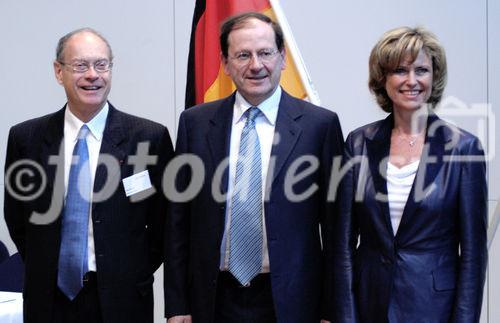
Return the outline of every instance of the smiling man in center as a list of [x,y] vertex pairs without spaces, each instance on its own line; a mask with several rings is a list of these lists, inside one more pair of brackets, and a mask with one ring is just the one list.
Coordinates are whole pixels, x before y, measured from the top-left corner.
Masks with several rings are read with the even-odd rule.
[[[258,13],[246,13],[229,18],[222,24],[220,36],[221,58],[225,73],[232,78],[237,90],[228,97],[188,109],[181,114],[175,155],[193,154],[202,160],[206,171],[202,187],[198,194],[187,202],[173,203],[167,220],[165,280],[166,314],[169,323],[180,322],[318,322],[331,316],[323,305],[330,303],[325,264],[328,257],[332,218],[334,214],[333,201],[327,202],[327,192],[333,158],[342,154],[343,138],[338,118],[335,113],[290,96],[279,85],[282,70],[285,69],[285,48],[283,34],[279,26],[268,17]],[[218,167],[228,161],[219,190],[227,196],[223,201],[217,200],[212,186]],[[193,174],[185,167],[178,173],[176,187],[183,192],[193,179]],[[290,178],[301,172],[308,175],[290,184]],[[308,191],[304,198],[290,199],[290,192],[296,197]]]

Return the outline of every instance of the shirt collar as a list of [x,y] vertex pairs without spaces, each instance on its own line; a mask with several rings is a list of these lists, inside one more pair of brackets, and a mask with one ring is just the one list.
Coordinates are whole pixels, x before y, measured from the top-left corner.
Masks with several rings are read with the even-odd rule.
[[[257,106],[270,124],[274,126],[276,121],[282,90],[280,86],[278,86],[272,95],[267,99]],[[234,113],[233,122],[237,123],[241,121],[244,113],[253,106],[246,101],[244,97],[237,91],[235,96]]]
[[[109,104],[106,102],[104,106],[86,125],[88,126],[90,134],[98,141],[102,140],[104,130],[109,109]],[[76,117],[70,110],[67,105],[65,112],[65,135],[69,135],[76,141],[80,129],[85,123]]]

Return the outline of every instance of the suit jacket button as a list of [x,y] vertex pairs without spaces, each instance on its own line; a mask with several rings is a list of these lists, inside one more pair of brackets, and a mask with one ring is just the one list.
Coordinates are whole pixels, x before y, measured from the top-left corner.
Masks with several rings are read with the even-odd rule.
[[392,260],[384,256],[381,256],[381,260],[382,264],[389,265],[393,264],[392,263]]

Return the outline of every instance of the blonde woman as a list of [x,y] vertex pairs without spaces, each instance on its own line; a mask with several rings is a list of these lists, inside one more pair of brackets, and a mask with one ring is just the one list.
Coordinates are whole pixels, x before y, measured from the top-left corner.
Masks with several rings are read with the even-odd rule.
[[487,223],[487,191],[484,156],[478,139],[470,133],[446,123],[433,113],[433,109],[440,100],[445,86],[447,73],[445,53],[435,36],[422,28],[402,27],[386,32],[372,50],[369,62],[369,87],[381,108],[390,114],[387,118],[364,126],[349,134],[345,147],[344,166],[349,169],[342,182],[340,199],[341,211],[336,224],[334,267],[336,322],[479,322],[487,257],[486,235]]

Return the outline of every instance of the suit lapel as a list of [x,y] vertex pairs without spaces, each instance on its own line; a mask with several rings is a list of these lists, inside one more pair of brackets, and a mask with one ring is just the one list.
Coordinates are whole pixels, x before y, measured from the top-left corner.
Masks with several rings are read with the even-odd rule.
[[[43,139],[41,150],[41,162],[48,180],[47,184],[51,189],[54,185],[54,180],[63,180],[64,177],[58,178],[55,177],[57,168],[64,173],[64,146],[63,142],[64,132],[64,121],[65,107],[64,107],[52,115],[48,122],[47,130]],[[50,164],[49,161],[50,156],[59,156],[58,165]]]
[[369,158],[369,166],[376,194],[380,196],[377,199],[377,204],[379,208],[387,229],[393,237],[393,233],[388,204],[387,197],[387,187],[386,174],[388,159],[390,152],[391,133],[394,123],[392,114],[382,121],[381,125],[376,133],[371,138],[367,138],[366,143],[367,151]]
[[[209,129],[207,135],[208,146],[212,160],[213,171],[220,165],[223,160],[229,156],[229,146],[232,124],[233,110],[235,98],[235,94],[222,101],[221,106],[217,108],[215,113],[209,122]],[[228,167],[226,167],[220,184],[220,189],[223,194],[227,193],[228,183]]]
[[[302,129],[296,120],[301,117],[303,113],[296,100],[291,97],[284,90],[280,100],[278,113],[276,121],[273,147],[271,151],[271,159],[269,167],[270,172],[268,172],[267,187],[272,187],[272,184],[279,174],[297,142],[301,134]],[[275,157],[275,163],[273,168],[272,161],[273,157]],[[269,182],[270,176],[272,176],[271,182]]]
[[427,129],[424,147],[415,179],[413,184],[406,204],[403,213],[397,236],[398,237],[404,234],[405,230],[408,226],[416,211],[419,207],[426,195],[430,193],[434,189],[433,182],[438,175],[443,165],[444,146],[449,139],[445,132],[446,128],[442,126],[442,121],[436,115],[431,113],[428,118],[427,123]]
[[[297,104],[293,98],[283,91],[281,96],[275,129],[275,138],[276,143],[272,146],[271,157],[276,156],[274,172],[267,174],[272,175],[272,182],[276,179],[297,142],[301,134],[302,130],[296,121],[302,114],[301,108]],[[232,125],[233,109],[235,98],[234,94],[221,103],[211,120],[207,137],[208,144],[214,169],[226,158],[229,156],[229,144]],[[221,181],[221,192],[226,194],[228,181],[228,169],[226,168]],[[280,137],[277,141],[276,137]]]
[[99,156],[98,166],[96,170],[94,185],[94,192],[99,192],[105,183],[108,176],[116,176],[116,173],[120,171],[120,168],[116,170],[108,169],[103,162],[103,155],[112,156],[118,160],[120,167],[122,165],[126,156],[126,153],[121,146],[126,140],[125,129],[123,129],[123,124],[121,120],[120,112],[115,109],[110,103],[109,105],[109,110],[103,135]]

